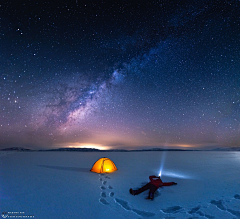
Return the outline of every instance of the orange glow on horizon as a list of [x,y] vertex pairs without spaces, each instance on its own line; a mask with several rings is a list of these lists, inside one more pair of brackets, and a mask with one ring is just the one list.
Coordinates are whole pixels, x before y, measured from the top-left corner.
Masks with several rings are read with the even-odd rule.
[[69,142],[69,143],[56,144],[55,147],[75,148],[89,148],[101,150],[120,149],[132,150],[139,149],[143,149],[160,148],[183,148],[181,149],[188,148],[199,148],[203,145],[199,144],[177,144],[166,144],[163,146],[146,146],[144,147],[140,145],[128,145],[128,147],[114,147],[102,144],[88,143],[73,142]]
[[199,148],[205,145],[201,144],[172,144],[167,146],[171,147],[175,147],[188,148]]
[[66,147],[71,148],[92,148],[100,150],[106,150],[111,149],[111,147],[99,144],[82,143],[71,143],[71,144],[66,146]]
[[[184,148],[191,148],[191,147],[194,147],[194,145],[190,145],[190,144],[179,144],[178,146],[180,147],[184,147]],[[177,146],[177,145],[176,145]]]

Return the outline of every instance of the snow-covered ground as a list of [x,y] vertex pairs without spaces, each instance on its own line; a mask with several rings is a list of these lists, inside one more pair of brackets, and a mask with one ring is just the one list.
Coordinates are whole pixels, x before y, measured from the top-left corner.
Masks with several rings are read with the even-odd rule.
[[[106,219],[111,218],[201,218],[240,218],[240,152],[17,152],[13,153],[7,152],[0,152],[0,212],[3,218],[39,218],[43,219],[80,218],[102,218]],[[148,176],[153,174],[157,175],[162,168],[162,181],[176,181],[178,185],[160,188],[157,192],[153,201],[146,200],[147,192],[134,196],[130,195],[129,188],[138,188],[149,181]],[[89,171],[93,164],[101,157],[107,157],[113,160],[119,170],[109,174],[98,174]]]

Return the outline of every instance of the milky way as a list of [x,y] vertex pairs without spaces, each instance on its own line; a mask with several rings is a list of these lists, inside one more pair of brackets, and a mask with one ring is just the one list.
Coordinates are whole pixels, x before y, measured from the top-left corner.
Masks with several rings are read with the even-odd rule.
[[207,148],[240,146],[240,1],[180,1],[174,4],[167,1],[136,2],[122,1],[116,2],[100,1],[70,1],[54,3],[21,2],[16,3],[10,2],[0,4],[0,43],[0,95],[0,147],[19,146],[38,148],[97,146],[104,148],[187,147]]

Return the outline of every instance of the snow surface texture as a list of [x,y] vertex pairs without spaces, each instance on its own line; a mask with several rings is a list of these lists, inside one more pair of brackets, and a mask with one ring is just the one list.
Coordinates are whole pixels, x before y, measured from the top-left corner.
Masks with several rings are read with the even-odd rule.
[[[50,218],[54,219],[65,218],[102,218],[106,219],[111,218],[185,218],[202,218],[206,219],[217,218],[240,218],[240,152],[13,152],[0,152],[0,212],[3,218],[7,216],[28,216],[45,219]],[[162,170],[162,178],[163,182],[176,181],[177,185],[158,189],[153,201],[144,199],[148,196],[148,191],[133,197],[129,192],[130,188],[137,189],[149,181],[148,175],[157,175]],[[119,170],[109,174],[99,174],[88,171],[99,157],[108,157],[113,160]]]

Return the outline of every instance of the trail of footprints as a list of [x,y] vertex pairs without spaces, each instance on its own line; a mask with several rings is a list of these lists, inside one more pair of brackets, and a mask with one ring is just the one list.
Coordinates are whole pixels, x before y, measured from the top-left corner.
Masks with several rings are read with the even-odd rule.
[[[148,217],[152,217],[156,215],[155,213],[140,210],[132,208],[127,201],[117,198],[114,197],[115,195],[113,191],[113,186],[109,185],[108,180],[111,179],[108,175],[104,174],[99,174],[100,178],[99,179],[101,183],[100,188],[101,190],[99,202],[103,204],[104,205],[110,205],[110,203],[109,198],[113,198],[114,202],[120,205],[124,210],[133,212],[139,216],[144,218]],[[193,208],[189,210],[182,208],[184,207],[178,206],[174,206],[164,209],[160,209],[159,212],[172,218],[177,218],[177,214],[181,213],[182,214],[186,215],[186,217],[196,217],[198,218],[199,216],[204,218],[211,219],[216,218],[212,215],[209,215],[203,212],[201,209],[206,210],[206,207],[202,206],[198,206]],[[209,203],[214,206],[219,210],[230,214],[232,216],[230,217],[240,218],[240,211],[238,210],[234,210],[227,207],[225,205],[223,200],[213,200]],[[233,197],[232,201],[240,201],[240,195],[238,194],[237,194]]]
[[150,217],[155,215],[154,213],[138,210],[130,207],[130,206],[127,201],[122,200],[118,198],[114,198],[114,197],[115,195],[113,191],[110,191],[114,189],[113,188],[108,182],[108,179],[110,179],[110,177],[104,174],[99,174],[100,178],[99,179],[101,183],[100,189],[101,189],[100,197],[99,202],[105,205],[110,205],[109,201],[107,201],[108,196],[109,197],[114,199],[115,203],[119,204],[122,208],[128,211],[131,211],[135,213],[140,216],[145,217]]
[[231,209],[227,207],[227,203],[229,203],[233,201],[238,202],[240,201],[240,196],[239,194],[235,194],[233,198],[230,200],[225,200],[227,201],[221,200],[211,200],[209,204],[207,206],[202,206],[200,205],[189,210],[182,208],[184,207],[178,206],[173,206],[166,209],[161,209],[160,211],[165,214],[167,214],[174,218],[178,218],[176,214],[181,213],[187,217],[187,216],[190,218],[196,218],[200,217],[203,218],[212,219],[217,218],[213,215],[210,215],[204,212],[205,211],[206,211],[208,207],[215,206],[219,211],[224,212],[227,214],[229,214],[229,218],[240,218],[240,211],[238,210]]
[[108,179],[110,179],[110,177],[104,174],[99,174],[100,178],[99,179],[101,183],[100,189],[101,189],[100,197],[99,202],[105,205],[109,205],[110,204],[107,200],[108,195],[110,197],[114,197],[114,192],[112,191],[110,191],[114,188],[110,185],[108,185]]

